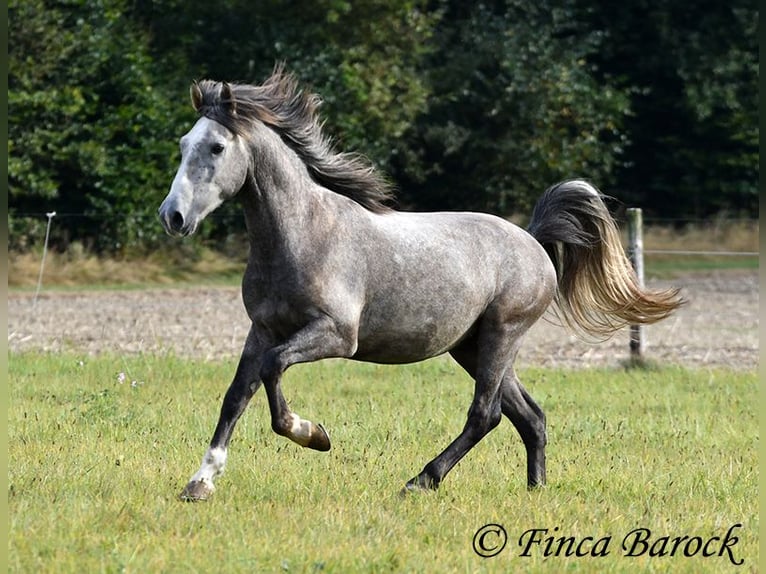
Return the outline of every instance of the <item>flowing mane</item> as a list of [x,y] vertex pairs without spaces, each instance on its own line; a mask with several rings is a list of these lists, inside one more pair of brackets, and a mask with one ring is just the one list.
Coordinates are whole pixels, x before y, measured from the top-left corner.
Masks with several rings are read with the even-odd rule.
[[[253,121],[260,121],[274,129],[305,163],[312,178],[321,185],[335,192],[348,197],[370,210],[376,212],[384,212],[392,210],[387,204],[393,199],[392,187],[385,177],[361,154],[334,151],[331,139],[322,133],[322,126],[317,113],[321,100],[318,95],[301,90],[295,77],[284,72],[282,66],[277,66],[270,77],[262,85],[234,84],[204,80],[195,83],[192,88],[194,106],[200,115],[216,121],[238,135],[246,137]],[[199,90],[196,99],[194,95],[195,88]]]

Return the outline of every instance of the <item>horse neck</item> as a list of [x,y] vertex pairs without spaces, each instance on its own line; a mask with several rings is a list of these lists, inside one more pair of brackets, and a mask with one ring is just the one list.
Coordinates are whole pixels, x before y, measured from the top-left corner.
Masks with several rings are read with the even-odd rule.
[[247,229],[251,245],[251,255],[281,247],[286,243],[293,245],[306,239],[305,229],[311,222],[323,200],[331,192],[322,188],[312,180],[304,164],[297,154],[285,144],[275,132],[265,126],[259,125],[251,142],[252,168],[244,187],[239,194],[244,209]]

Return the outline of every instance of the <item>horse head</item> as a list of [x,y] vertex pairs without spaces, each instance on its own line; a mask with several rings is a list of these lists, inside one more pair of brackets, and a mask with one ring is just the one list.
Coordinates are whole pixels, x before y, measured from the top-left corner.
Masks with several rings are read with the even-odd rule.
[[226,200],[234,196],[244,185],[250,163],[246,143],[240,135],[210,117],[214,110],[216,114],[234,116],[237,112],[230,86],[226,83],[216,84],[217,90],[202,89],[196,81],[192,86],[190,92],[193,107],[201,116],[190,130],[180,140],[181,161],[168,194],[159,208],[159,217],[166,232],[172,235],[189,235],[194,233],[203,219]]

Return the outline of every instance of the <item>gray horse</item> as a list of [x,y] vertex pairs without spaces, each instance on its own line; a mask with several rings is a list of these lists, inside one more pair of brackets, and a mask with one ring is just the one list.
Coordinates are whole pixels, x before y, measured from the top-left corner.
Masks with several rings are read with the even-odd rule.
[[169,235],[191,236],[204,218],[224,201],[237,197],[244,211],[251,250],[241,288],[251,326],[234,378],[223,400],[219,421],[201,466],[180,494],[183,500],[205,500],[214,492],[214,479],[223,472],[234,426],[261,383],[266,389],[273,430],[303,446],[322,451],[331,448],[326,429],[290,411],[279,382],[289,366],[335,356],[392,365],[419,361],[449,352],[476,382],[466,424],[458,437],[406,484],[405,490],[436,489],[448,471],[506,415],[518,431],[526,448],[528,487],[545,483],[546,423],[544,413],[520,383],[513,365],[524,335],[551,304],[564,323],[585,334],[604,338],[625,325],[653,323],[666,317],[683,302],[675,290],[652,292],[641,289],[623,252],[616,227],[598,191],[584,180],[565,181],[548,189],[537,202],[527,231],[497,216],[475,213],[404,213],[387,207],[392,192],[386,181],[362,156],[336,152],[323,132],[317,114],[320,98],[300,89],[294,77],[278,66],[261,86],[202,81],[191,86],[191,100],[200,118],[180,141],[181,164],[158,214]]

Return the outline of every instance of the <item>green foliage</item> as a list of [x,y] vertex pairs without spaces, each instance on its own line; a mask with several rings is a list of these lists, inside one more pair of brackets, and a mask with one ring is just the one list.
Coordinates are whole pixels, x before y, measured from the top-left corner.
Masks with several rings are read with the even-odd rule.
[[[383,2],[369,0],[365,2],[337,3],[341,11],[328,11],[327,23],[303,63],[318,92],[326,95],[328,126],[344,147],[363,151],[383,169],[390,171],[392,152],[426,106],[429,89],[421,70],[423,58],[432,49],[428,43],[436,16],[422,12],[426,3],[409,1]],[[330,58],[322,55],[322,45],[335,44],[334,54]]]
[[616,175],[625,199],[645,208],[649,214],[671,217],[708,217],[723,210],[752,217],[758,213],[758,42],[757,38],[758,8],[754,0],[736,0],[724,3],[707,0],[696,2],[690,18],[690,5],[669,0],[656,1],[632,0],[616,3],[604,0],[582,0],[580,14],[586,28],[604,31],[602,49],[590,57],[604,74],[615,77],[619,86],[632,88],[631,113],[625,120],[630,139],[625,155],[628,162]]
[[431,208],[469,208],[504,213],[527,213],[546,186],[570,176],[590,177],[602,185],[611,183],[610,175],[620,156],[626,137],[621,128],[622,117],[627,113],[627,97],[607,84],[596,84],[586,58],[599,48],[599,34],[572,28],[569,3],[511,1],[486,5],[444,1],[441,21],[433,36],[437,46],[426,69],[433,88],[428,110],[413,127],[401,163],[405,197],[411,204]]
[[247,2],[171,1],[155,3],[150,23],[154,39],[152,46],[158,58],[172,52],[173,60],[188,61],[190,66],[182,69],[184,89],[191,77],[260,82],[269,73],[276,62],[285,61],[289,70],[295,72],[308,87],[322,96],[328,131],[336,136],[343,148],[361,151],[386,169],[394,145],[425,105],[428,90],[421,75],[422,58],[429,48],[427,43],[435,16],[426,12],[426,2],[409,0],[366,0],[355,2],[336,0],[285,3],[278,0],[259,2],[257,11]]
[[[185,360],[171,356],[14,355],[9,356],[9,572],[410,572],[526,571],[610,572],[665,571],[689,573],[735,571],[726,556],[628,558],[619,550],[622,537],[635,528],[649,528],[655,536],[724,536],[730,525],[742,523],[733,552],[747,572],[758,568],[758,375],[753,372],[686,370],[666,366],[653,371],[524,369],[519,375],[548,414],[548,487],[532,492],[526,491],[524,449],[514,429],[506,420],[464,458],[437,492],[400,499],[398,489],[461,430],[473,389],[468,378],[452,363],[442,358],[402,368],[332,360],[288,370],[284,388],[295,411],[324,423],[334,442],[328,454],[305,450],[271,432],[265,396],[261,389],[240,421],[231,444],[229,462],[212,499],[204,504],[184,504],[174,498],[198,466],[218,414],[221,397],[236,365]],[[542,545],[522,559],[517,540],[529,528],[548,528],[554,536],[613,536],[609,557],[544,556]],[[474,532],[488,522],[503,524],[510,538],[507,548],[496,558],[481,559],[470,549]]]
[[130,2],[115,0],[57,3],[35,0],[10,3],[11,39],[9,46],[9,193],[11,215],[57,211],[64,217],[73,214],[64,224],[67,235],[82,238],[96,249],[118,250],[137,241],[150,243],[159,236],[159,226],[144,224],[150,219],[155,223],[157,202],[166,188],[174,166],[179,112],[154,85],[146,35],[134,25],[126,10]]

